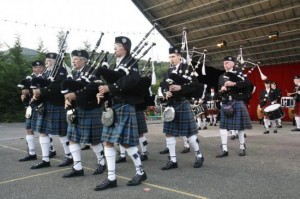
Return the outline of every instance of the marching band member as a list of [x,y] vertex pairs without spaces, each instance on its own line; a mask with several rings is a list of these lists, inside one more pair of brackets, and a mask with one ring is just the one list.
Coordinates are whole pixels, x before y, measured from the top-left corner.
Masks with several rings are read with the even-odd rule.
[[[97,158],[97,166],[93,174],[94,175],[100,174],[105,171],[106,167],[104,156],[104,152],[102,143],[101,139],[102,129],[102,124],[100,119],[102,114],[102,110],[96,99],[96,92],[91,92],[85,86],[82,89],[72,92],[65,94],[65,102],[66,108],[72,107],[71,113],[73,118],[68,122],[68,135],[70,142],[69,148],[73,158],[74,164],[70,172],[63,175],[63,178],[67,178],[79,176],[83,176],[84,172],[81,161],[81,144],[89,143]],[[84,50],[75,50],[71,52],[72,56],[72,61],[74,68],[76,71],[73,75],[74,80],[80,79],[88,71],[89,67],[87,64],[89,57],[88,52]]]
[[[131,158],[136,168],[136,174],[127,184],[127,186],[135,186],[140,184],[148,178],[143,168],[137,146],[139,142],[138,131],[138,124],[136,112],[136,105],[143,102],[143,97],[130,93],[130,89],[134,88],[139,83],[140,77],[137,64],[134,64],[126,76],[122,76],[115,82],[99,86],[99,93],[97,94],[97,98],[103,99],[104,95],[108,93],[111,97],[112,105],[114,112],[114,123],[110,126],[103,126],[102,139],[104,142],[105,157],[107,162],[108,174],[107,178],[101,183],[95,187],[94,191],[99,191],[118,186],[115,173],[116,168],[116,150],[114,147],[114,143],[118,143],[124,147],[125,147],[126,151]],[[127,63],[131,58],[130,52],[131,46],[131,42],[129,38],[123,36],[115,37],[115,50],[116,62],[115,69],[117,70],[123,67],[129,66],[134,62]]]
[[294,78],[294,82],[295,86],[294,93],[287,93],[288,96],[293,96],[295,100],[295,106],[294,110],[295,116],[296,128],[291,130],[292,131],[300,131],[300,88],[299,90],[300,86],[300,75],[296,75]]
[[202,130],[200,129],[206,130],[207,128],[207,117],[206,119],[207,113],[207,109],[205,97],[202,98],[204,99],[199,99],[197,104],[203,108],[203,112],[200,112],[197,116],[196,114],[196,118],[198,126],[198,130]]
[[[274,91],[274,95],[276,96],[276,101],[275,103],[279,104],[281,103],[281,99],[282,95],[281,91],[278,87],[277,89],[277,83],[274,81],[272,81],[271,84],[271,89],[275,90]],[[282,128],[282,122],[280,118],[276,120],[275,121],[277,128]]]
[[[277,99],[277,96],[275,92],[271,87],[270,85],[271,81],[269,80],[265,80],[265,89],[261,91],[260,96],[260,106],[262,110],[262,111],[268,106],[276,103]],[[271,122],[266,114],[264,114],[264,125],[265,129],[264,134],[269,134],[269,125],[273,126],[274,130],[272,131],[275,133],[277,133],[277,127],[275,123],[275,121]]]
[[[57,75],[53,81],[47,86],[43,88],[37,88],[33,89],[33,98],[36,100],[42,99],[44,106],[44,110],[39,116],[37,123],[37,130],[40,134],[39,140],[41,145],[42,151],[42,161],[31,167],[31,169],[37,169],[51,166],[50,165],[49,155],[50,139],[48,134],[55,135],[59,135],[59,138],[64,150],[65,154],[65,158],[63,162],[57,166],[61,167],[71,165],[73,161],[69,148],[69,141],[67,135],[67,131],[66,112],[64,108],[64,98],[60,91],[60,84],[62,80],[66,78],[67,72],[64,67],[59,66],[58,70]],[[57,57],[57,53],[46,53],[46,63],[47,69],[44,74],[47,79],[51,73],[54,66],[55,60]]]
[[[19,160],[20,162],[32,160],[36,160],[37,158],[35,148],[34,135],[34,131],[37,119],[38,114],[34,109],[33,111],[31,107],[31,113],[29,113],[31,116],[26,117],[25,127],[26,131],[26,139],[28,147],[28,154],[20,159]],[[29,105],[30,107],[30,103],[32,96],[32,92],[30,89],[30,78],[38,76],[42,74],[45,68],[44,65],[45,64],[41,61],[34,61],[32,64],[32,69],[33,73],[30,77],[23,80],[21,80],[19,84],[22,90],[22,92],[21,99],[26,109]]]
[[[245,133],[245,129],[251,129],[252,125],[248,111],[243,101],[247,96],[251,85],[250,81],[246,78],[238,78],[238,74],[239,72],[235,66],[234,59],[232,56],[226,56],[223,63],[226,72],[219,77],[218,87],[222,98],[222,103],[220,115],[220,132],[222,147],[222,152],[215,157],[220,158],[225,157],[229,155],[227,147],[227,129],[231,130],[233,129],[238,130],[240,146],[239,156],[246,156],[245,139],[244,135]],[[227,77],[226,75],[232,75],[237,78],[232,79]],[[231,105],[233,109],[226,109],[227,105]]]
[[164,78],[162,85],[162,89],[165,93],[164,98],[169,101],[169,105],[176,109],[175,114],[174,120],[168,122],[164,121],[163,129],[163,133],[165,133],[167,146],[169,150],[169,160],[166,165],[167,166],[162,167],[162,170],[168,170],[173,169],[178,167],[175,148],[176,148],[176,137],[183,136],[187,136],[189,143],[193,148],[195,153],[195,161],[193,167],[198,168],[202,167],[204,160],[202,153],[200,152],[199,141],[197,137],[198,130],[196,124],[189,100],[185,97],[190,97],[189,94],[196,92],[199,84],[197,78],[193,75],[191,82],[186,84],[181,85],[177,85],[176,82],[173,84],[169,84],[167,80],[172,72],[182,77],[187,69],[188,71],[188,65],[181,63],[181,56],[180,49],[173,47],[169,48],[169,57],[171,64],[174,68],[169,68]]
[[213,87],[210,88],[210,93],[207,94],[205,98],[205,100],[207,103],[207,117],[209,118],[210,122],[209,126],[215,125],[214,126],[218,125],[217,124],[217,122],[218,108],[220,99],[219,95],[215,92],[215,88]]

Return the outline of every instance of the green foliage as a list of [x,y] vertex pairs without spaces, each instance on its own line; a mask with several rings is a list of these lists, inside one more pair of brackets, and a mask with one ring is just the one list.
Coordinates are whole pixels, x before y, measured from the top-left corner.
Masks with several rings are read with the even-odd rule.
[[20,80],[27,76],[30,72],[30,62],[26,60],[22,54],[22,51],[20,38],[17,34],[15,43],[13,48],[9,49],[8,54],[0,53],[0,60],[1,58],[0,65],[1,69],[0,74],[0,116],[1,114],[0,122],[15,121],[20,117],[15,113],[21,113],[24,108],[21,103],[20,98],[20,92],[17,87]]

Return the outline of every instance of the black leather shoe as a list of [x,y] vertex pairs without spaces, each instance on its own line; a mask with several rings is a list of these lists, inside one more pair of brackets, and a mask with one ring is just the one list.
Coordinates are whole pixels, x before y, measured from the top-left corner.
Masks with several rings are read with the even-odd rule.
[[178,168],[178,166],[177,162],[174,162],[170,160],[166,163],[168,164],[160,169],[164,170],[168,170],[176,168]]
[[282,128],[282,125],[278,125],[277,128]]
[[141,161],[145,161],[149,159],[148,158],[147,154],[141,154],[140,157]]
[[50,162],[51,161],[47,162],[43,160],[42,161],[37,163],[37,164],[32,166],[31,169],[37,169],[41,168],[50,167]]
[[267,130],[263,132],[265,133],[263,134],[269,134],[269,131]]
[[214,126],[217,126],[217,124],[214,124]]
[[229,155],[228,151],[224,151],[224,149],[220,154],[216,155],[216,158],[220,158],[225,157]]
[[245,149],[240,149],[239,154],[239,156],[245,156],[246,154]]
[[90,149],[90,145],[85,145],[80,149],[83,150],[89,150]]
[[204,161],[204,157],[203,156],[201,157],[196,157],[196,159],[194,163],[194,168],[198,168],[202,167]]
[[117,187],[117,180],[110,181],[107,177],[101,184],[97,185],[94,189],[95,191],[99,191],[104,190],[110,188]]
[[210,122],[209,126],[213,126],[212,122],[211,124]]
[[277,133],[277,130],[274,130],[273,133]]
[[21,162],[25,161],[36,160],[37,159],[37,155],[36,154],[32,155],[29,154],[25,156],[18,160]]
[[106,165],[104,165],[98,164],[97,167],[93,173],[93,175],[102,174],[106,169]]
[[56,151],[49,151],[49,158],[54,158],[52,157],[56,156]]
[[184,147],[184,149],[180,152],[183,153],[189,153],[190,152],[190,148],[186,147]]
[[201,130],[201,127],[198,127],[198,130]]
[[65,158],[62,163],[59,164],[58,167],[62,167],[72,165],[73,163],[73,158],[65,157]]
[[147,176],[145,172],[141,175],[137,174],[129,181],[128,180],[127,186],[136,186],[140,184],[141,184],[141,182],[146,180],[147,178]]
[[69,173],[63,174],[62,178],[68,178],[82,176],[84,175],[84,170],[83,169],[79,170],[75,170],[73,167],[72,169]]
[[235,140],[236,138],[235,134],[234,136],[233,134],[230,138],[231,140]]
[[126,158],[127,157],[119,157],[116,161],[116,163],[122,163],[127,161]]
[[205,126],[204,125],[203,130],[206,130],[207,128],[207,126]]
[[300,131],[300,129],[298,128],[294,128],[296,129],[292,129],[291,131]]
[[162,154],[166,154],[169,153],[169,149],[166,147],[166,148],[158,153]]

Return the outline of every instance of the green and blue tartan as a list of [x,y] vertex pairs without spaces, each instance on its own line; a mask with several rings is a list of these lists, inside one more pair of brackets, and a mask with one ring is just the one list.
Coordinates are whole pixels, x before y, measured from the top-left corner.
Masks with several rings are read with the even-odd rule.
[[77,143],[82,143],[84,144],[89,143],[93,145],[99,144],[101,141],[102,134],[102,130],[103,126],[101,122],[102,110],[102,108],[98,107],[97,108],[91,109],[85,109],[77,108],[75,112],[77,119],[75,124],[68,124],[68,136],[70,141],[73,141]]
[[138,135],[138,126],[136,114],[136,110],[134,105],[125,104],[121,103],[123,104],[114,104],[113,107],[115,119],[115,121],[113,125],[109,127],[104,126],[103,128],[102,137],[102,141],[105,142],[124,144],[127,144],[131,146],[136,146],[139,144]]
[[185,136],[189,137],[198,133],[196,122],[194,118],[194,114],[192,110],[191,106],[188,100],[184,100],[186,101],[176,102],[170,105],[175,109],[175,117],[173,121],[169,122],[164,122],[163,127],[163,133],[177,137],[180,136]]
[[[251,121],[247,108],[244,103],[243,101],[237,101],[237,99],[233,105],[233,108],[234,112],[233,117],[227,117],[224,115],[224,111],[223,106],[221,106],[220,119],[220,129],[227,129],[232,130],[230,129],[239,130],[252,129],[252,125]],[[232,103],[232,102],[233,101],[229,102]]]
[[138,131],[139,135],[143,135],[144,133],[148,133],[148,130],[145,118],[144,111],[142,110],[138,110],[136,111],[138,126]]

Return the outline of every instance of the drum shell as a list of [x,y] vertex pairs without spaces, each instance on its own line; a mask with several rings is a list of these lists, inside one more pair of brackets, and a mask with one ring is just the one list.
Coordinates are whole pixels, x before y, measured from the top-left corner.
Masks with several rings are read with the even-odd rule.
[[284,107],[291,107],[289,108],[295,107],[295,101],[293,97],[282,97],[281,100],[281,106]]
[[267,115],[270,120],[275,120],[283,118],[285,114],[284,113],[280,105],[278,104],[268,105],[264,110],[264,113]]

